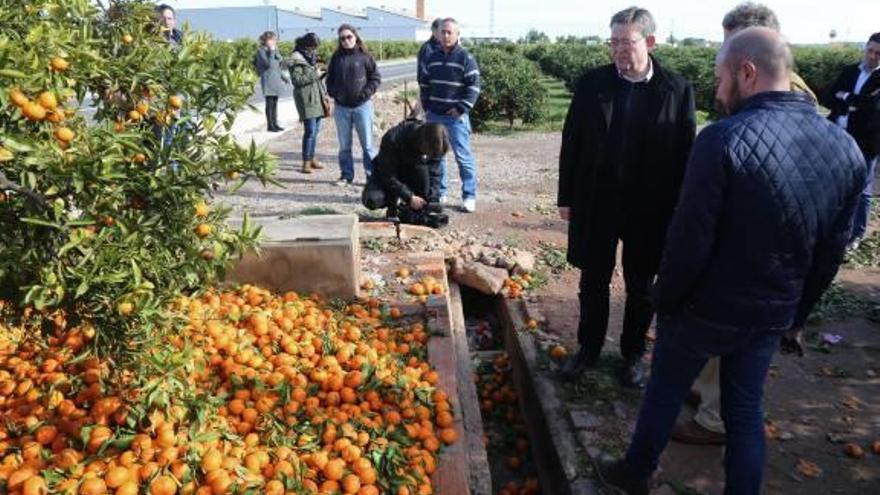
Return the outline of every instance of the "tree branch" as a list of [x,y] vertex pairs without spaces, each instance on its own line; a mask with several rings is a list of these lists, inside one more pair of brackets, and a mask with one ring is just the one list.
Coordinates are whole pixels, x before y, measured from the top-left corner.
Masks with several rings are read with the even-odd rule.
[[46,209],[49,209],[49,204],[46,198],[40,194],[28,188],[22,186],[9,180],[5,174],[0,170],[0,190],[10,190],[23,195],[27,197],[36,204]]

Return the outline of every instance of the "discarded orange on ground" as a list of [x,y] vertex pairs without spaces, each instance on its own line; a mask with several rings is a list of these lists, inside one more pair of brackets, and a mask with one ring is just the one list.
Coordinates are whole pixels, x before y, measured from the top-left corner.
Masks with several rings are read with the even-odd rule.
[[845,446],[845,451],[848,456],[852,458],[859,459],[863,458],[865,454],[864,449],[859,445],[854,443],[850,443]]
[[560,345],[556,345],[550,348],[550,356],[555,360],[560,360],[564,359],[567,355],[567,350],[564,346]]

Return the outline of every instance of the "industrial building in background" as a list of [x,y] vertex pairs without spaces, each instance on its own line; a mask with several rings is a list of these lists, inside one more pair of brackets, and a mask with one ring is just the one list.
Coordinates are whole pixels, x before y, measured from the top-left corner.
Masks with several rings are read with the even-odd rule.
[[336,30],[343,22],[355,26],[365,40],[406,41],[423,41],[430,36],[430,23],[425,16],[425,0],[417,0],[415,12],[408,10],[394,10],[384,7],[368,7],[361,11],[351,11],[340,8],[321,8],[319,12],[306,12],[298,9],[288,10],[272,5],[245,7],[230,7],[179,9],[177,15],[179,24],[188,23],[192,30],[209,32],[218,40],[233,40],[243,38],[255,39],[265,31],[275,31],[281,40],[291,40],[308,32],[313,32],[323,39],[333,39],[336,35]]

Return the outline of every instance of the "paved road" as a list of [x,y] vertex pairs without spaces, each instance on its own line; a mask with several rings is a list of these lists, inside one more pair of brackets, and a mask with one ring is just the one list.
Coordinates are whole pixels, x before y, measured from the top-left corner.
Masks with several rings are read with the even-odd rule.
[[[406,81],[414,81],[416,78],[416,63],[415,59],[408,59],[404,60],[397,60],[385,62],[381,62],[378,64],[382,79],[382,84],[399,83]],[[263,102],[263,98],[259,84],[255,88],[254,95],[248,99],[249,103],[254,104]],[[284,96],[280,98],[281,100],[288,99],[292,99],[292,86],[288,85]]]

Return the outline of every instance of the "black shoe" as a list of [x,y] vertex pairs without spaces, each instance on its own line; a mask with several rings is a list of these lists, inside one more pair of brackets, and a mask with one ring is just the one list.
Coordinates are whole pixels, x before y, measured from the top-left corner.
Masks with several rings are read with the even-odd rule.
[[268,132],[280,132],[281,129],[280,128],[270,127],[266,130],[268,130]]
[[628,475],[628,469],[623,460],[606,462],[599,461],[596,465],[596,474],[603,485],[608,488],[622,492],[628,495],[649,495],[650,491],[650,485],[649,480],[637,480]]
[[578,380],[585,370],[596,366],[599,357],[591,355],[582,347],[576,354],[572,356],[563,363],[560,372],[563,380],[571,382]]
[[648,380],[648,366],[641,357],[637,358],[626,359],[622,370],[621,379],[622,386],[629,388],[639,389],[644,388]]
[[277,132],[283,132],[285,130],[284,128],[277,125],[274,128],[276,133]]

